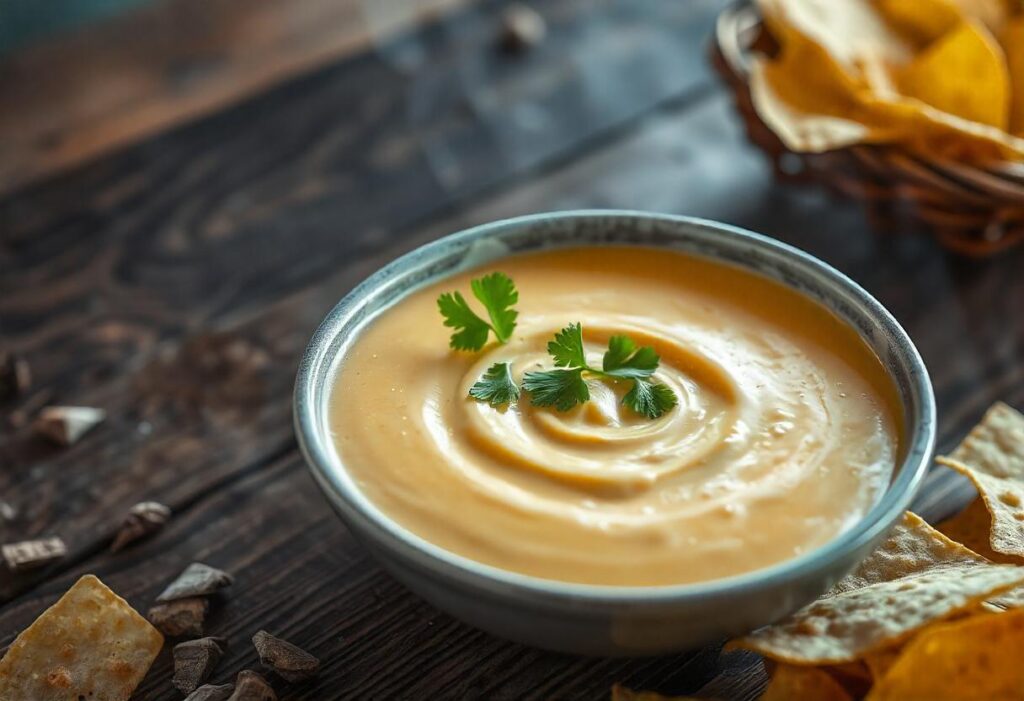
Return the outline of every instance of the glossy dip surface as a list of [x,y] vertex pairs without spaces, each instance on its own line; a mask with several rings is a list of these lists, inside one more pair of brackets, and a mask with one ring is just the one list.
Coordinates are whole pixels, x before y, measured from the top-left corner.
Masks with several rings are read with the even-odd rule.
[[[711,580],[765,567],[818,547],[858,521],[883,493],[897,459],[900,436],[895,391],[878,360],[855,333],[823,307],[774,282],[730,266],[667,251],[632,247],[590,247],[533,253],[507,258],[414,292],[370,322],[342,361],[331,395],[329,420],[336,448],[360,490],[394,521],[443,548],[496,567],[549,579],[596,584],[663,585]],[[468,389],[493,362],[510,362],[517,380],[526,371],[552,368],[545,347],[556,331],[573,322],[581,322],[591,364],[598,366],[610,335],[625,334],[661,354],[657,379],[674,389],[680,405],[656,421],[637,416],[619,402],[627,387],[601,381],[591,382],[591,402],[566,413],[531,406],[526,393],[517,405],[500,410],[467,398]],[[435,302],[441,292],[459,290],[483,313],[469,293],[469,279],[496,270],[510,274],[519,289],[519,325],[508,345],[490,344],[479,353],[452,351]]]

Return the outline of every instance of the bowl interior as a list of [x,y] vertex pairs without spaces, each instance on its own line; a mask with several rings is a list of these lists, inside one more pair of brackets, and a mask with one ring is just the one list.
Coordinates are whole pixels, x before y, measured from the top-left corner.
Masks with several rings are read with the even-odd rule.
[[[906,509],[924,477],[934,446],[935,404],[926,370],[909,337],[887,311],[862,288],[820,260],[780,242],[730,226],[692,218],[636,212],[598,210],[535,215],[483,225],[427,244],[392,262],[359,285],[330,312],[314,336],[300,366],[295,393],[295,422],[299,440],[313,473],[340,514],[360,535],[422,566],[425,571],[444,568],[446,573],[485,587],[511,587],[547,596],[590,597],[610,601],[651,600],[749,587],[756,582],[799,577],[801,572],[879,538]],[[487,566],[442,549],[397,525],[361,494],[347,474],[331,440],[327,420],[327,402],[337,368],[362,327],[410,292],[450,275],[514,253],[580,245],[636,245],[669,249],[729,263],[777,280],[819,302],[854,328],[879,358],[895,383],[902,405],[906,438],[888,490],[858,524],[823,546],[804,555],[761,570],[705,583],[655,587],[624,587],[577,584],[540,579]]]

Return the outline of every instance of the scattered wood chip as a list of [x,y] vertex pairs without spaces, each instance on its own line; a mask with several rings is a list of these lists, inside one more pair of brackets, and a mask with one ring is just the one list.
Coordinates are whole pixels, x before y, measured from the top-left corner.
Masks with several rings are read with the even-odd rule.
[[267,681],[259,674],[251,670],[243,670],[237,675],[234,692],[227,701],[277,701],[277,696]]
[[51,406],[42,409],[33,424],[33,430],[42,437],[62,446],[70,446],[77,442],[80,438],[106,418],[106,412],[100,409],[89,407],[57,406]]
[[7,701],[64,701],[86,699],[97,701],[127,701],[150,667],[163,645],[163,637],[130,606],[92,575],[86,575],[77,581],[60,600],[46,611],[16,639],[0,663],[0,699]]
[[12,353],[0,353],[0,402],[12,400],[27,391],[31,384],[31,371],[27,361]]
[[180,643],[173,648],[174,672],[172,683],[178,690],[187,695],[194,691],[209,678],[224,653],[227,643],[226,639],[218,637],[205,637]]
[[233,577],[225,572],[199,562],[189,565],[157,598],[157,602],[165,602],[185,598],[210,595],[228,586],[233,583]]
[[152,623],[166,635],[173,637],[189,636],[194,637],[202,636],[204,623],[209,607],[209,601],[203,597],[191,597],[157,604],[149,609],[147,616]]
[[503,49],[512,53],[523,52],[543,41],[547,30],[545,21],[539,13],[528,5],[517,3],[513,3],[505,8],[502,14],[501,23],[500,44]]
[[187,696],[184,701],[227,701],[232,694],[235,688],[234,684],[229,683],[222,685],[205,685],[200,687]]
[[58,537],[45,538],[25,541],[3,545],[0,551],[9,568],[13,571],[22,571],[46,565],[63,558],[68,552],[65,543]]
[[4,500],[0,499],[0,520],[7,521],[12,521],[16,519],[18,515],[18,510],[12,505]]
[[262,665],[268,668],[287,681],[295,683],[306,680],[316,675],[319,669],[320,662],[316,657],[289,642],[276,637],[263,630],[254,635],[252,641],[257,651]]
[[170,508],[160,503],[152,501],[145,501],[133,506],[124,520],[110,548],[111,552],[118,552],[128,545],[159,531],[166,523],[172,514]]

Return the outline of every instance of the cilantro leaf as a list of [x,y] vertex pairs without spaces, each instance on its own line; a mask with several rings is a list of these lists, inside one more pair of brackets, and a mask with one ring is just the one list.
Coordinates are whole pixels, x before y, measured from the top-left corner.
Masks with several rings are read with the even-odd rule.
[[645,379],[636,378],[632,388],[623,398],[623,403],[636,412],[651,419],[656,419],[677,405],[677,398],[673,391],[666,385],[659,383],[653,383]]
[[603,356],[603,374],[623,378],[646,378],[653,374],[661,360],[652,347],[646,346],[638,348],[633,340],[625,336],[612,336],[609,340],[608,350]]
[[549,354],[553,357],[556,367],[575,367],[587,369],[582,337],[581,323],[575,323],[564,328],[556,334],[554,340],[548,343],[547,348]]
[[462,295],[457,291],[453,293],[444,293],[439,296],[437,302],[439,310],[445,320],[444,325],[458,330],[450,336],[450,347],[459,350],[480,350],[486,343],[490,329],[489,325],[473,312]]
[[510,363],[494,363],[484,374],[469,390],[469,396],[479,401],[484,401],[494,407],[516,402],[520,396],[520,391],[512,376]]
[[474,296],[486,307],[491,323],[491,327],[500,343],[507,343],[515,328],[518,312],[510,307],[518,302],[518,293],[512,280],[505,273],[495,272],[480,278],[471,281],[471,286]]
[[523,378],[523,388],[531,393],[532,403],[537,406],[553,406],[559,411],[568,411],[578,404],[588,401],[590,397],[588,386],[582,376],[583,368],[563,369],[547,371],[539,371],[526,373]]

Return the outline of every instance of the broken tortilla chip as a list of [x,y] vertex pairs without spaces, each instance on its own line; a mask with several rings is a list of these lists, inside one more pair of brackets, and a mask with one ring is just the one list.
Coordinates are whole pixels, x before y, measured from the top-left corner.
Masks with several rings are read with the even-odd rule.
[[981,421],[950,456],[940,456],[937,461],[965,475],[973,482],[992,518],[989,542],[992,551],[1008,555],[1024,557],[1024,415],[1000,401],[992,406]]
[[750,649],[772,659],[792,664],[837,664],[861,659],[869,652],[893,645],[909,637],[925,626],[949,618],[1015,586],[1024,582],[1024,568],[1001,565],[980,566],[973,563],[952,565],[902,577],[825,597],[805,607],[783,622],[760,629],[745,637],[727,644],[727,649]]
[[1024,694],[1024,667],[1021,663],[1021,655],[1024,648],[1024,609],[1000,614],[982,614],[926,629],[908,643],[867,696],[867,701],[908,701],[918,699],[932,701],[964,701],[970,699],[984,699],[988,701],[1009,701],[1022,698]]
[[965,16],[953,0],[917,0],[910,2],[903,0],[874,0],[873,5],[891,27],[919,47],[923,47],[937,40],[952,30],[964,20]]
[[127,701],[148,670],[163,645],[163,637],[153,626],[93,575],[84,575],[52,606],[16,638],[0,663],[0,699],[24,701],[67,701],[71,699],[88,699],[92,701]]
[[897,83],[901,94],[918,99],[946,113],[1003,130],[1007,130],[1010,111],[1010,81],[1006,60],[999,46],[989,32],[980,23],[964,21],[955,29],[939,39],[897,72]]
[[1015,564],[1024,565],[1024,558],[1017,556],[1003,554],[992,550],[990,543],[990,535],[992,523],[992,517],[982,499],[978,497],[959,513],[938,524],[938,530],[953,540],[962,544],[979,555],[991,561],[1003,564]]
[[851,695],[829,674],[821,669],[813,667],[800,667],[788,665],[778,665],[774,671],[764,694],[760,697],[760,701],[852,701]]

